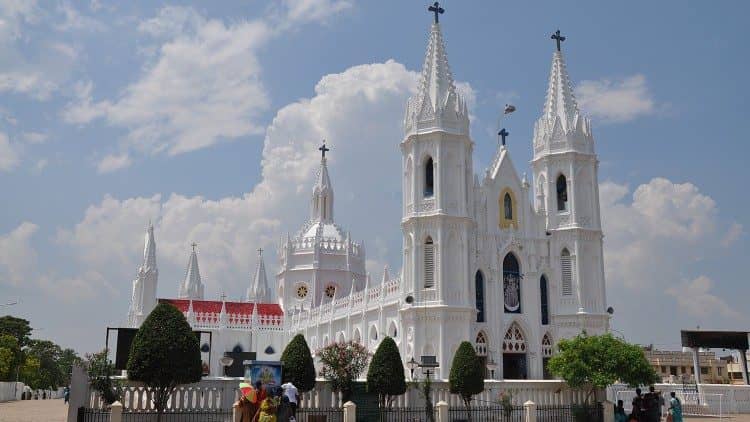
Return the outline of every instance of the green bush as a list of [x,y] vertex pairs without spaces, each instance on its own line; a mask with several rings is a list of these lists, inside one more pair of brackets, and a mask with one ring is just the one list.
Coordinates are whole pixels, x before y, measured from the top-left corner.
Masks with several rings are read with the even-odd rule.
[[281,357],[283,377],[283,383],[292,382],[298,388],[299,392],[304,392],[311,391],[315,385],[315,369],[313,359],[307,342],[302,334],[297,334],[286,347],[283,352]]
[[477,356],[473,346],[470,342],[464,341],[460,345],[454,357],[451,368],[449,377],[450,389],[451,394],[459,394],[468,409],[473,396],[482,392],[484,388],[484,368],[481,361]]
[[394,398],[405,393],[406,389],[405,374],[401,356],[397,346],[393,339],[389,337],[385,337],[377,349],[370,363],[367,375],[367,390],[370,392],[376,392],[379,396],[379,403],[381,407],[389,406]]
[[196,382],[201,379],[202,371],[198,337],[194,333],[182,313],[171,304],[160,303],[154,309],[140,327],[133,341],[127,366],[129,380],[142,382],[154,392],[154,405],[158,412],[157,421],[161,420],[161,415],[169,397],[178,385]]

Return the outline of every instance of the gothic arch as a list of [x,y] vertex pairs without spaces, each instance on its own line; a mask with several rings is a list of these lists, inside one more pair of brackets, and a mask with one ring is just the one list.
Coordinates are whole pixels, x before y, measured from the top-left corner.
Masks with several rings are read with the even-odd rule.
[[431,155],[427,155],[423,162],[424,175],[423,176],[423,196],[426,198],[430,198],[434,197],[435,173],[435,164]]
[[345,343],[346,341],[344,332],[339,332],[337,336],[337,343]]
[[554,343],[551,336],[549,332],[546,332],[542,338],[541,346],[542,352],[542,357],[551,357],[553,353],[553,347]]
[[484,331],[479,331],[476,336],[475,341],[475,350],[477,355],[484,357],[488,355],[488,350],[489,344],[487,336]]
[[389,324],[387,334],[388,332],[388,336],[394,339],[394,342],[398,337],[398,330],[396,322],[392,320]]
[[502,267],[503,275],[503,287],[504,309],[505,313],[521,313],[522,296],[521,295],[521,278],[520,263],[515,253],[509,251],[503,259]]
[[526,337],[523,330],[518,322],[514,321],[509,326],[505,333],[502,347],[503,353],[526,353],[528,349]]
[[518,204],[515,193],[512,189],[505,187],[500,193],[498,200],[498,220],[500,228],[504,229],[511,228],[518,228]]
[[539,281],[540,285],[540,315],[541,325],[549,325],[549,309],[550,305],[549,296],[549,284],[548,279],[546,275],[542,274]]
[[485,322],[485,287],[486,287],[484,275],[481,270],[477,270],[475,274],[475,303],[477,311],[476,322]]
[[323,342],[322,346],[325,347],[327,347],[329,344],[329,338],[326,334],[323,338]]
[[361,334],[359,329],[357,328],[355,328],[352,335],[352,341],[356,343],[361,344]]
[[557,177],[555,185],[556,189],[557,209],[558,213],[559,212],[569,211],[568,198],[568,188],[567,179],[565,175],[561,172]]
[[378,340],[378,330],[376,326],[377,325],[371,325],[369,331],[369,338],[370,342],[377,342]]

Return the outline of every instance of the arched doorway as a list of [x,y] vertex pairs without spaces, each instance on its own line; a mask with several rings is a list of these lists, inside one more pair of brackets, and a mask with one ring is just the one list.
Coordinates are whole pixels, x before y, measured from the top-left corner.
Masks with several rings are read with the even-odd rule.
[[507,330],[503,340],[503,379],[528,379],[527,358],[527,344],[523,332],[518,324],[515,321]]
[[552,375],[548,372],[548,364],[549,360],[552,356],[553,352],[553,345],[551,337],[549,333],[545,333],[542,339],[542,346],[543,368],[543,379],[553,379]]

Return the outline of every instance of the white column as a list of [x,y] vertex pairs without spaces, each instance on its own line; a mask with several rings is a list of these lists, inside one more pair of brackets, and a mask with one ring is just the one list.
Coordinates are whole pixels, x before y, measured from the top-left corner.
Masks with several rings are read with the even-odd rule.
[[747,350],[740,350],[740,361],[742,373],[743,381],[745,385],[749,385],[750,383],[748,378],[748,374],[747,359],[746,354]]
[[343,418],[344,422],[356,422],[356,404],[348,400],[343,406]]
[[437,414],[437,422],[448,422],[450,421],[448,409],[449,409],[449,404],[444,401],[440,401],[436,404]]
[[116,401],[111,405],[110,422],[122,422],[122,418],[123,406],[119,401]]
[[529,400],[523,404],[524,408],[524,422],[537,422],[537,416],[536,405],[533,401]]

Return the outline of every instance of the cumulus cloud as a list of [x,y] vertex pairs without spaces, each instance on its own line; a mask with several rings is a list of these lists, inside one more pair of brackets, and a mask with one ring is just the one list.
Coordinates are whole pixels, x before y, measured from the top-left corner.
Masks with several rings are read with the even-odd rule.
[[[280,109],[266,130],[262,162],[262,180],[246,195],[215,200],[173,194],[166,198],[159,196],[118,199],[108,196],[100,203],[91,206],[80,223],[73,228],[60,231],[58,238],[61,244],[70,246],[85,267],[99,271],[109,279],[129,280],[138,265],[144,227],[148,219],[153,219],[156,229],[158,256],[162,279],[160,295],[174,295],[188,256],[190,242],[197,241],[202,275],[206,278],[207,295],[214,295],[224,290],[232,297],[245,289],[255,264],[256,248],[261,247],[267,250],[266,263],[272,269],[276,264],[274,251],[283,232],[295,232],[308,216],[308,206],[314,175],[319,166],[318,146],[321,139],[327,139],[332,150],[329,154],[329,167],[336,194],[335,208],[338,222],[351,231],[355,240],[378,239],[367,249],[369,262],[378,267],[370,269],[377,277],[386,261],[394,268],[399,268],[401,237],[399,228],[401,187],[399,143],[402,137],[402,111],[408,97],[415,90],[417,74],[393,61],[352,67],[340,73],[327,75],[316,84],[314,97],[299,100]],[[378,209],[380,218],[363,223],[362,216],[370,214],[372,209]]]
[[103,23],[92,17],[81,14],[73,5],[68,2],[63,2],[58,5],[58,11],[63,17],[63,21],[55,26],[58,31],[83,31],[98,32],[103,31],[107,28]]
[[352,7],[352,2],[348,0],[284,0],[284,5],[286,8],[286,24],[289,25],[297,23],[301,23],[315,21],[324,21],[330,17],[340,12],[348,9]]
[[10,171],[16,168],[20,162],[20,156],[19,147],[11,143],[9,137],[4,133],[0,132],[0,171]]
[[115,171],[129,166],[133,163],[127,153],[122,154],[112,154],[108,155],[101,159],[97,165],[97,171],[100,173],[107,173]]
[[698,317],[706,317],[716,315],[720,315],[724,317],[739,320],[744,320],[745,318],[742,313],[736,310],[725,301],[712,293],[715,284],[713,280],[706,276],[702,275],[692,280],[682,282],[667,289],[667,293],[673,297],[677,302],[682,311],[690,315]]
[[579,83],[575,90],[576,96],[581,107],[585,112],[600,121],[609,122],[622,122],[629,121],[641,116],[653,113],[656,107],[647,85],[645,75],[637,74],[632,76],[617,80],[606,79],[594,80],[585,80]]
[[[741,234],[742,226],[736,223],[726,229],[720,220],[716,202],[691,183],[676,183],[664,178],[655,178],[632,191],[627,185],[605,182],[600,185],[600,199],[603,230],[605,234],[605,268],[608,284],[611,300],[628,314],[628,320],[619,323],[634,324],[633,335],[643,336],[642,329],[636,327],[646,323],[638,310],[633,308],[623,296],[638,301],[640,307],[653,308],[646,319],[668,319],[672,329],[677,329],[687,316],[696,317],[702,325],[718,323],[717,317],[725,318],[721,323],[737,324],[745,321],[722,295],[714,280],[702,274],[701,262],[723,251],[726,244]],[[663,301],[669,298],[669,306]]]
[[0,285],[7,283],[13,285],[17,285],[29,280],[37,258],[37,254],[31,243],[32,236],[38,231],[38,226],[30,222],[23,222],[13,230],[6,234],[0,234]]

